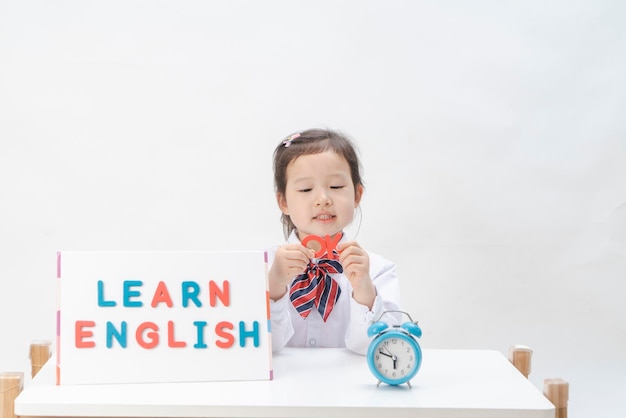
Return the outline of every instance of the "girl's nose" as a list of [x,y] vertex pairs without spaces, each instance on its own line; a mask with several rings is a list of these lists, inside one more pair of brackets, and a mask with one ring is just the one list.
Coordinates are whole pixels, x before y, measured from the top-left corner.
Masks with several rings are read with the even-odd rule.
[[331,202],[331,201],[327,194],[323,191],[317,195],[316,202],[316,206],[330,206]]

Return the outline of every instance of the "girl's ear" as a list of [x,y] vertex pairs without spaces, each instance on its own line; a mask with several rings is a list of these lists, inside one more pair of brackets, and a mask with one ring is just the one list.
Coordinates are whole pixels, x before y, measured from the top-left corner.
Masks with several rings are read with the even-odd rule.
[[355,192],[355,208],[359,205],[362,198],[364,192],[364,188],[362,184],[360,184],[356,187]]
[[283,193],[277,191],[276,196],[277,203],[280,209],[285,215],[289,215],[288,208],[285,196]]

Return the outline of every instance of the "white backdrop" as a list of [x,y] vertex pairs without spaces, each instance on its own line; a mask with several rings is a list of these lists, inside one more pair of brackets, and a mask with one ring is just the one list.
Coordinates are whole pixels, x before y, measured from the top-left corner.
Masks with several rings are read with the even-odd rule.
[[283,241],[278,211],[274,201],[271,168],[272,149],[286,134],[313,126],[343,130],[358,143],[365,171],[366,192],[358,241],[398,263],[406,310],[421,322],[424,348],[485,348],[506,352],[511,344],[522,343],[535,349],[531,379],[539,389],[545,377],[562,377],[570,382],[570,417],[625,416],[626,338],[625,276],[626,270],[626,39],[626,7],[622,1],[291,1],[0,1],[0,371],[26,368],[29,343],[38,339],[55,339],[55,255],[57,250],[108,249],[262,249]]

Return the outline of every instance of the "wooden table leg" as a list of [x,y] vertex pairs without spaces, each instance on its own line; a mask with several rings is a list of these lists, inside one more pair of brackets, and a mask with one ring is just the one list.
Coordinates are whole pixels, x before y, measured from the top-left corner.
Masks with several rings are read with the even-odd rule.
[[521,345],[515,345],[510,347],[509,352],[509,360],[527,379],[529,375],[531,370],[532,351],[529,347]]
[[0,374],[0,418],[16,418],[14,411],[14,401],[23,389],[24,381],[24,373],[20,372],[5,372]]
[[544,395],[555,405],[556,411],[555,418],[567,418],[567,409],[569,393],[569,383],[562,379],[558,378],[544,379]]
[[51,356],[51,341],[36,341],[30,344],[31,377],[34,377],[45,364]]

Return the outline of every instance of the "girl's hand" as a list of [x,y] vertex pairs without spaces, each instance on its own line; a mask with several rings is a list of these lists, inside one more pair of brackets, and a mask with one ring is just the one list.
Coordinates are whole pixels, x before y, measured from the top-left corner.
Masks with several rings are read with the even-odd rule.
[[299,244],[287,244],[278,248],[271,268],[268,274],[269,278],[270,298],[273,300],[279,300],[287,291],[287,289],[293,278],[305,271],[305,269],[309,262],[314,256],[315,252]]
[[337,249],[340,253],[339,260],[343,267],[344,273],[350,282],[353,290],[352,298],[359,303],[366,306],[371,310],[376,296],[376,291],[369,272],[370,268],[369,256],[365,250],[355,241],[338,243]]

